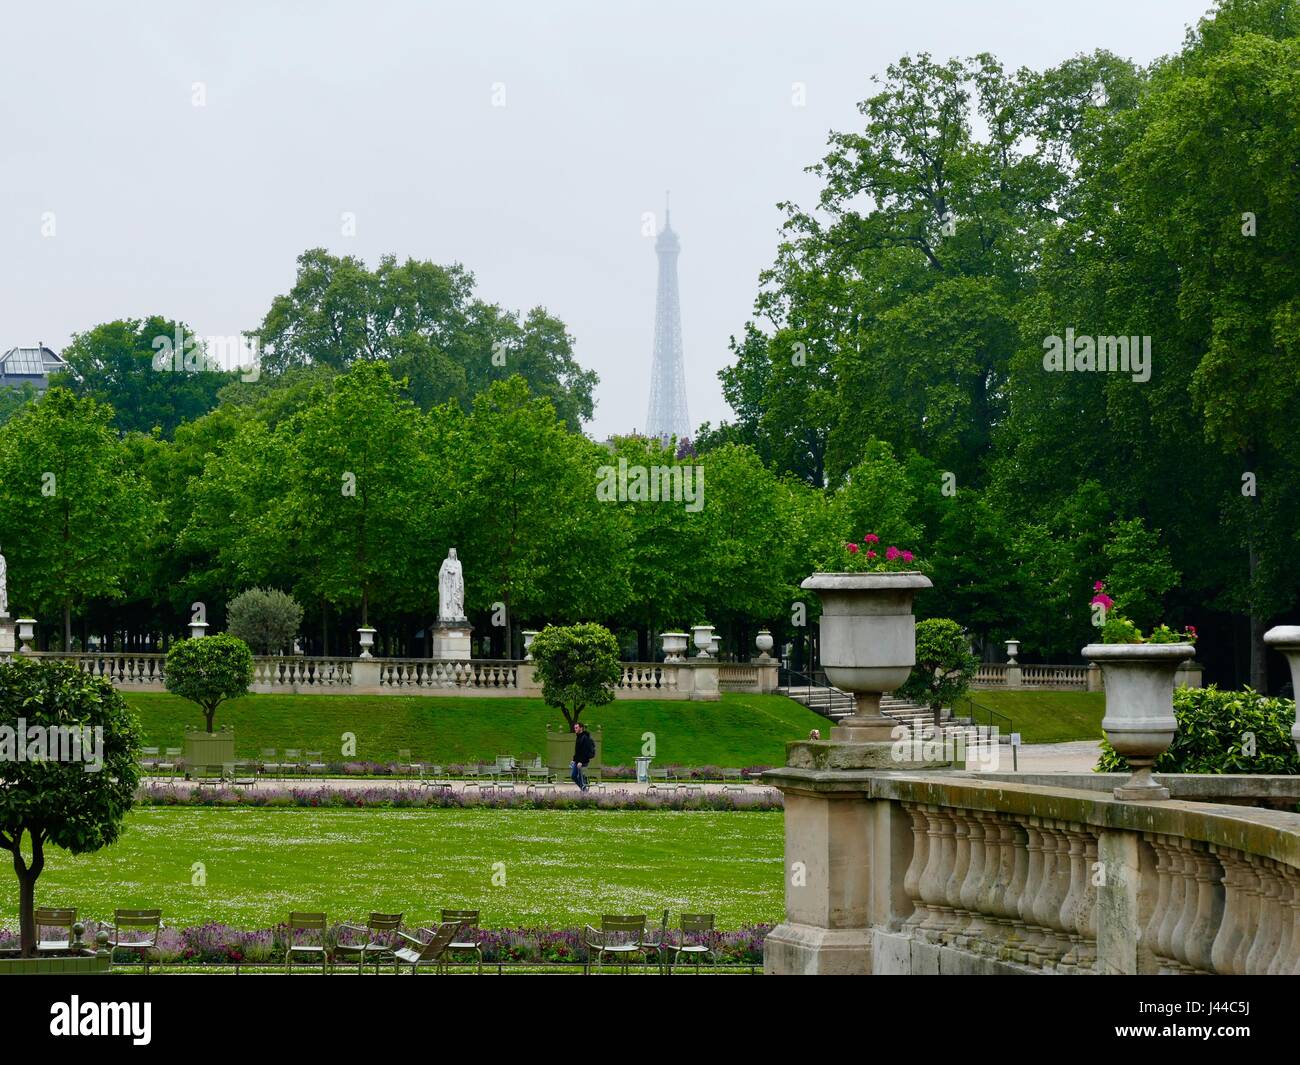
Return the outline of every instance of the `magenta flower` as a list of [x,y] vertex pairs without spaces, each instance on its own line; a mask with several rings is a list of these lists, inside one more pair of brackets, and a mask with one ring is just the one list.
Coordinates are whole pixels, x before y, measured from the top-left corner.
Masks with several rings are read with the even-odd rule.
[[1189,624],[1186,628],[1187,633],[1194,639],[1197,637],[1197,631],[1195,627]]
[[907,563],[911,563],[914,559],[913,553],[905,549],[901,554],[902,560]]
[[1091,600],[1091,604],[1099,604],[1109,611],[1114,605],[1114,600],[1103,593],[1100,593]]
[[858,553],[859,549],[858,544],[851,542],[845,544],[851,555]]
[[1104,589],[1104,582],[1100,581],[1096,581],[1094,585],[1094,592],[1102,592]]
[[887,548],[886,555],[886,559],[890,561],[896,560],[900,555],[901,553],[897,547],[892,545]]
[[866,534],[863,539],[864,543],[870,543],[874,544],[879,542],[879,537],[874,534]]
[[866,557],[869,559],[874,559],[878,557],[876,552],[869,549],[866,553]]

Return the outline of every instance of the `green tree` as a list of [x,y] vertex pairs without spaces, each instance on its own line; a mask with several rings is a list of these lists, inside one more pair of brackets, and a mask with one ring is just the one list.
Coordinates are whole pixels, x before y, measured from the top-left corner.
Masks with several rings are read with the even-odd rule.
[[200,638],[178,641],[168,651],[165,664],[165,682],[168,691],[198,704],[204,715],[207,732],[212,733],[214,716],[221,703],[245,695],[253,679],[253,657],[248,645],[242,640],[226,632]]
[[[19,884],[20,949],[24,957],[36,953],[35,885],[44,867],[46,845],[53,844],[75,855],[93,852],[118,840],[125,816],[132,807],[139,778],[140,731],[136,715],[108,681],[91,677],[70,665],[19,658],[0,666],[0,847],[10,852]],[[79,759],[54,757],[53,736],[61,736],[64,754],[79,755]],[[30,744],[39,742],[44,759],[32,759]],[[15,742],[28,742],[22,761],[16,757]],[[19,732],[20,720],[26,727],[26,734]]]
[[242,592],[227,605],[227,631],[248,644],[256,653],[264,655],[282,654],[288,651],[299,632],[303,615],[303,608],[292,596],[278,589],[254,587]]
[[617,640],[607,628],[593,623],[582,623],[571,626],[547,626],[534,637],[531,647],[537,676],[541,680],[544,702],[560,710],[571,729],[586,708],[607,705],[615,698],[614,690],[622,671]]
[[950,705],[964,694],[978,667],[978,659],[971,653],[967,635],[957,622],[946,618],[930,618],[916,624],[916,664],[899,692],[930,707],[933,713],[933,721],[936,728],[941,725],[941,710],[945,703]]

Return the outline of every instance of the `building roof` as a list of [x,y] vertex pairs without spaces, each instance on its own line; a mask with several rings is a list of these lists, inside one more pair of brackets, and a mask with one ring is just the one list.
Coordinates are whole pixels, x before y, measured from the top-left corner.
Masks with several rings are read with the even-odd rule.
[[35,347],[15,347],[0,355],[0,378],[47,378],[50,374],[68,369],[68,364],[57,353],[42,344]]

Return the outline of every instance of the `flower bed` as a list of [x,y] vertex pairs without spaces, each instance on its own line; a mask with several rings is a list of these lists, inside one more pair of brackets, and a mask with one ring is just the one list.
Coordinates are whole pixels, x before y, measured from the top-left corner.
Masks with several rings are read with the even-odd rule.
[[665,791],[637,792],[614,790],[581,794],[559,793],[526,793],[479,795],[476,789],[458,791],[443,787],[356,788],[302,787],[244,788],[190,786],[182,784],[147,783],[137,790],[137,802],[149,806],[198,806],[384,808],[461,808],[479,806],[491,808],[563,810],[573,809],[642,810],[774,811],[783,809],[782,793],[771,787],[759,792],[736,791],[687,796]]
[[[162,928],[158,941],[158,963],[165,964],[271,964],[284,962],[285,926],[249,931],[214,922],[184,929]],[[561,929],[535,928],[478,929],[466,934],[481,946],[485,962],[581,963],[587,959],[581,926]],[[761,923],[730,931],[716,931],[705,937],[720,964],[761,965],[764,938],[773,926]],[[356,942],[356,935],[335,924],[325,932],[326,945]],[[18,947],[18,933],[0,928],[0,950],[12,950]],[[99,923],[87,920],[85,939],[92,944]],[[117,954],[123,964],[140,964],[139,957]],[[680,934],[670,928],[667,941],[675,943]]]

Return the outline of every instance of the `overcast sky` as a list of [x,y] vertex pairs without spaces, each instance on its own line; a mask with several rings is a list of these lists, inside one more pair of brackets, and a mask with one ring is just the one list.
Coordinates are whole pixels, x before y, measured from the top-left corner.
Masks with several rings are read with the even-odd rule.
[[[159,314],[188,321],[199,335],[225,336],[257,326],[274,296],[291,287],[297,254],[316,245],[374,263],[383,253],[463,264],[476,275],[480,297],[518,310],[541,304],[569,324],[579,361],[601,375],[593,436],[644,426],[657,273],[652,239],[641,235],[647,211],[660,222],[664,190],[671,187],[673,224],[681,239],[680,278],[686,368],[693,424],[728,416],[715,373],[729,361],[727,342],[749,316],[759,271],[773,260],[783,199],[811,204],[817,188],[803,168],[820,158],[829,130],[854,128],[871,77],[904,52],[928,51],[941,58],[990,50],[1008,66],[1044,67],[1102,46],[1143,63],[1174,50],[1211,0],[985,0],[981,2],[708,2],[596,3],[500,0],[488,3],[43,3],[5,6],[0,84],[0,351],[41,340],[59,350],[74,332],[114,318]],[[344,212],[355,215],[355,236],[342,236]]]

